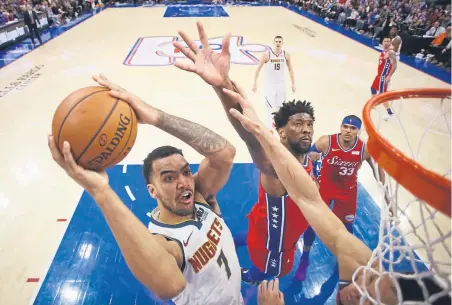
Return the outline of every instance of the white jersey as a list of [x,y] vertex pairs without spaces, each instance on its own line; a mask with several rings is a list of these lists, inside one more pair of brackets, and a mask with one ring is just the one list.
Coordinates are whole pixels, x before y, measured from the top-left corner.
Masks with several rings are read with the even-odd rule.
[[158,207],[151,214],[151,220],[147,228],[153,233],[163,235],[168,239],[177,241],[183,252],[184,261],[181,269],[187,283],[186,288],[172,300],[177,305],[231,305],[244,304],[241,294],[241,271],[232,235],[222,217],[214,212],[209,205],[195,202],[195,211],[196,219],[186,221],[173,225],[164,224],[158,221],[159,213]]
[[400,60],[400,51],[402,46],[402,42],[401,37],[397,35],[397,36],[392,39],[391,42],[391,44],[394,40],[394,39],[398,38],[400,41],[400,43],[397,50],[395,48],[394,51],[396,54],[397,60]]
[[285,51],[281,51],[280,55],[276,55],[271,49],[269,52],[269,58],[265,65],[265,88],[267,91],[284,90],[285,92],[285,76],[286,64]]

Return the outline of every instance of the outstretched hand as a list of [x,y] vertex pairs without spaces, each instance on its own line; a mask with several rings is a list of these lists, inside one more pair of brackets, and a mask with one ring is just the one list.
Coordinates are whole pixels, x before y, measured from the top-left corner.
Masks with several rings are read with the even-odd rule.
[[201,50],[197,45],[184,31],[178,31],[179,34],[188,47],[187,49],[182,43],[176,41],[172,43],[175,47],[188,58],[193,63],[188,63],[176,61],[175,66],[183,70],[195,73],[201,77],[205,82],[213,86],[220,87],[224,85],[228,75],[230,67],[230,53],[229,48],[231,35],[229,34],[225,35],[222,42],[222,49],[220,53],[214,52],[210,46],[208,41],[208,37],[201,22],[197,21],[197,26],[199,35],[199,39],[202,45]]
[[106,77],[102,74],[98,75],[95,75],[91,78],[99,84],[99,85],[107,88],[111,90],[110,95],[123,101],[127,102],[133,109],[137,117],[139,123],[155,125],[158,120],[158,115],[157,110],[150,105],[146,103],[137,96],[111,81]]

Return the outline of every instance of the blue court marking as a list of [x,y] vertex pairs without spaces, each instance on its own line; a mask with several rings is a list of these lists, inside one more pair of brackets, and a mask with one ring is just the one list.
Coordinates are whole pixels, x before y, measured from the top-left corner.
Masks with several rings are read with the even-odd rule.
[[[84,191],[35,301],[35,305],[65,304],[82,305],[97,305],[101,304],[120,305],[149,304],[172,304],[172,302],[158,302],[147,289],[134,278],[127,266],[116,242],[102,214],[90,196]],[[293,277],[300,258],[301,250],[297,252],[293,271],[287,276],[281,279],[281,288],[285,294],[286,304],[334,304],[338,279],[335,258],[316,237],[311,251],[307,279],[302,283],[294,282]],[[234,164],[229,181],[219,193],[218,198],[224,218],[233,234],[248,229],[246,216],[257,199],[258,172],[253,164]],[[157,204],[148,194],[139,165],[128,165],[126,174],[122,173],[123,166],[116,166],[108,171],[111,185],[118,195],[146,227],[150,219],[145,214],[151,211]],[[363,187],[359,184],[358,193],[358,211],[354,227],[355,235],[366,243],[369,247],[374,248],[378,242],[379,209]],[[242,282],[242,293],[247,304],[257,304],[256,288]],[[250,263],[246,247],[238,248],[239,261],[244,268]],[[125,189],[127,184],[136,200],[131,200]],[[410,269],[407,263],[400,267],[405,271]],[[193,171],[197,171],[198,165],[190,165]]]
[[222,6],[212,5],[176,5],[172,6],[168,6],[165,12],[163,17],[229,17],[229,16]]

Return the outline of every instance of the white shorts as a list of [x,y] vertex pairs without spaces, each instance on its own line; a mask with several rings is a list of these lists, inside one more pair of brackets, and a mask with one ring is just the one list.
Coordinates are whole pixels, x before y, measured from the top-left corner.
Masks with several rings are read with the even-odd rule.
[[272,91],[269,90],[265,92],[265,104],[267,108],[267,116],[268,114],[267,123],[269,128],[273,127],[273,112],[277,112],[284,102],[285,102],[286,98],[286,94],[285,89],[281,88],[281,89],[272,90]]

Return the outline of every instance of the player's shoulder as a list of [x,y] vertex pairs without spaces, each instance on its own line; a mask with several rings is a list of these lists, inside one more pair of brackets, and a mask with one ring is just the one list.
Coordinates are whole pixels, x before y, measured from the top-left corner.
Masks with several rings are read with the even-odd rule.
[[[314,144],[316,150],[324,154],[327,154],[329,150],[330,144],[330,135],[322,135],[316,140]],[[312,157],[316,156],[314,155],[310,156]],[[314,162],[316,161],[315,159]]]
[[397,55],[396,54],[395,50],[391,48],[391,50],[390,48],[387,52],[388,57],[393,56]]
[[203,206],[213,212],[218,216],[222,217],[218,202],[216,196],[210,196],[209,198],[205,198],[200,192],[195,191],[194,198],[195,203],[199,206]]
[[333,135],[323,135],[319,137],[315,143],[317,146],[317,143],[321,143],[328,142],[330,138]]
[[337,134],[325,134],[327,135],[322,135],[319,139],[319,140],[324,141],[329,141],[331,137],[333,137]]

